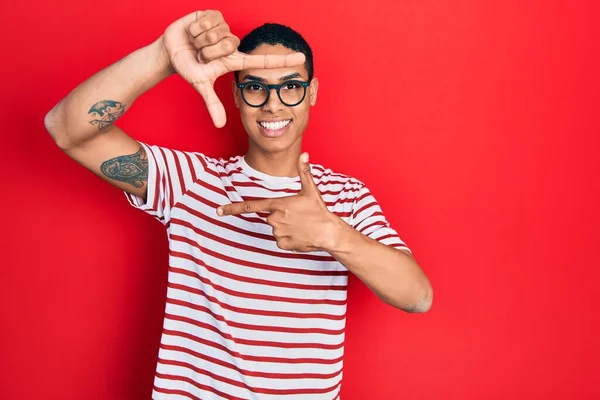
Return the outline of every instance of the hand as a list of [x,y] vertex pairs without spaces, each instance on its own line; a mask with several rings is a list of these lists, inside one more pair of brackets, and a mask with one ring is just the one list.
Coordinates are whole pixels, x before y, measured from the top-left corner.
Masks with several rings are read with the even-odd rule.
[[214,91],[214,84],[217,78],[231,71],[253,68],[279,68],[300,65],[305,62],[305,56],[301,53],[296,53],[284,55],[248,55],[237,51],[240,40],[232,34],[221,13],[217,11],[196,11],[172,23],[166,30],[163,36],[163,45],[169,61],[174,70],[195,88],[205,100],[210,115],[216,127],[225,126],[226,118],[224,107]]
[[299,157],[298,166],[298,171],[301,181],[301,190],[299,194],[288,197],[239,202],[221,206],[216,210],[219,216],[258,212],[268,212],[272,213],[267,217],[267,222],[273,229],[273,234],[277,242],[277,246],[282,249],[301,252],[322,251],[327,251],[336,245],[338,233],[345,223],[338,217],[328,210],[313,179],[308,161],[308,154],[304,153]]

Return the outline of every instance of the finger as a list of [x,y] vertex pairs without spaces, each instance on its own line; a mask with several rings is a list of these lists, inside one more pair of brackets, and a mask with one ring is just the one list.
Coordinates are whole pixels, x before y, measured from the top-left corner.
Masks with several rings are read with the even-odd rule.
[[195,20],[188,25],[188,31],[190,35],[194,38],[206,31],[217,26],[224,21],[223,16],[220,11],[214,10],[209,10],[205,11],[197,11],[195,14]]
[[302,153],[299,158],[297,166],[299,175],[301,180],[302,189],[301,191],[305,193],[313,193],[318,192],[317,187],[313,179],[309,162],[309,157],[308,153]]
[[205,47],[217,44],[221,40],[226,37],[230,35],[230,30],[228,25],[224,22],[204,32],[203,32],[194,39],[194,44],[197,49],[201,49]]
[[305,55],[299,52],[286,54],[249,55],[240,52],[236,52],[233,57],[228,58],[226,61],[226,65],[230,71],[249,69],[254,68],[261,69],[265,68],[266,69],[289,67],[301,65],[305,63]]
[[284,236],[284,237],[277,238],[277,239],[276,243],[279,248],[283,250],[291,250],[291,251],[295,250],[295,246],[294,242],[292,238],[288,236]]
[[221,206],[217,208],[217,213],[219,216],[232,215],[237,215],[246,213],[261,212],[271,212],[272,199],[264,199],[262,200],[257,200],[241,202],[238,202]]
[[223,38],[217,43],[213,45],[201,48],[199,53],[203,61],[208,62],[229,56],[235,52],[240,42],[239,38],[233,35],[230,35]]
[[211,83],[207,81],[200,82],[193,82],[192,84],[196,90],[200,93],[205,102],[210,116],[214,124],[218,128],[223,127],[226,123],[226,115],[224,107],[217,95]]

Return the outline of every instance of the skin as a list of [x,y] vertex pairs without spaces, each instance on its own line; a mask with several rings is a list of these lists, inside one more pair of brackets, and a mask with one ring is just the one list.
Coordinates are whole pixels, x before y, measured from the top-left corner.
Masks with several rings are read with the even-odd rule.
[[[258,108],[249,106],[242,100],[241,91],[234,81],[232,87],[236,106],[239,110],[242,123],[249,138],[248,151],[245,158],[249,165],[258,170],[274,176],[297,176],[296,164],[301,152],[303,134],[308,125],[311,107],[316,105],[319,83],[318,78],[313,77],[304,100],[299,105],[292,107],[285,106],[278,97],[275,90],[271,90],[268,103]],[[255,68],[242,70],[239,74],[240,83],[249,80],[245,77],[252,76],[261,78],[268,84],[280,84],[282,77],[297,75],[294,80],[308,81],[308,73],[303,63],[302,65],[268,70]],[[280,120],[283,119],[291,119],[292,121],[284,135],[277,138],[266,137],[260,133],[258,121]],[[262,44],[249,54],[254,55],[292,55],[293,51],[281,45],[270,45]]]

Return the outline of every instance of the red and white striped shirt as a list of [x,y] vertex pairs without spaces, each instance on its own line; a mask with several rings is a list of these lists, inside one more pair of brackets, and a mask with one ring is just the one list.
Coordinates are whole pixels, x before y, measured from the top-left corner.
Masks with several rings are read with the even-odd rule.
[[[279,249],[263,213],[218,217],[215,209],[220,205],[247,200],[288,196],[299,193],[300,177],[274,177],[252,169],[240,155],[229,159],[215,159],[196,152],[184,152],[141,143],[148,156],[148,186],[147,201],[126,193],[131,204],[160,220],[167,228],[169,244],[169,266],[166,311],[152,398],[156,400],[170,399],[237,399],[338,400],[342,377],[348,270],[327,252],[296,253]],[[329,210],[362,233],[388,246],[407,248],[386,220],[378,203],[362,182],[311,163],[314,180]]]

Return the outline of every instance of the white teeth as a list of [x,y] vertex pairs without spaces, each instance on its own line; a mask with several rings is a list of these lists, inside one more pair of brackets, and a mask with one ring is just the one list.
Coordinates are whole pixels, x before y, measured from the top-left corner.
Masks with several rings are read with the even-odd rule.
[[278,130],[283,128],[288,125],[291,121],[292,120],[284,120],[286,121],[268,122],[262,121],[258,123],[264,128],[270,130]]

